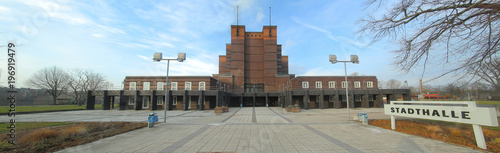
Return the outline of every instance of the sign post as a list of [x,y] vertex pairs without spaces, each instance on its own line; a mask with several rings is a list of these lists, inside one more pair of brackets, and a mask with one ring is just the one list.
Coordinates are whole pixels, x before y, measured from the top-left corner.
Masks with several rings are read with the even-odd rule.
[[484,136],[481,125],[490,126],[499,126],[496,114],[495,108],[483,107],[477,107],[475,102],[465,101],[458,101],[454,102],[446,101],[431,101],[433,102],[425,101],[391,101],[391,104],[384,104],[384,111],[386,115],[391,115],[391,127],[394,131],[396,127],[395,122],[395,116],[409,117],[416,118],[435,120],[453,122],[461,123],[472,124],[476,140],[477,146],[483,149],[487,148],[484,138]]

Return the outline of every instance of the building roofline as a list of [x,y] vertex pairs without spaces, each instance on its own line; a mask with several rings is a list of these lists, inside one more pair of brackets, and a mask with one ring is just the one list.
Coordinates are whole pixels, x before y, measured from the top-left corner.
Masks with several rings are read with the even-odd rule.
[[[142,78],[146,77],[147,78],[162,77],[167,77],[165,76],[126,76],[126,78]],[[201,77],[213,77],[211,76],[169,76],[169,78],[176,77],[184,77],[188,78]]]
[[[299,78],[310,77],[346,77],[344,76],[296,76],[297,78],[301,77]],[[346,76],[349,77],[377,77],[375,76]]]

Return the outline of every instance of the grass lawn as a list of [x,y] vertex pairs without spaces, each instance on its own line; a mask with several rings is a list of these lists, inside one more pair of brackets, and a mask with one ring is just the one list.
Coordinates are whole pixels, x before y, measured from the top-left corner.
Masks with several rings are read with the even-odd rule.
[[500,105],[500,101],[476,101],[476,104],[485,105]]
[[[62,125],[75,124],[74,122],[18,122],[20,123],[15,123],[16,129],[16,131],[20,131],[31,130],[41,128],[49,127],[58,126]],[[7,128],[0,128],[0,134],[2,134],[7,132],[11,129]],[[10,125],[10,123],[0,123],[0,127],[9,127]]]
[[[85,105],[80,106],[76,105],[54,105],[52,106],[16,106],[16,112],[27,112],[42,111],[59,110],[78,109],[85,109]],[[8,106],[1,106],[0,109],[0,113],[5,113],[9,112],[10,107]],[[101,104],[97,104],[96,106],[95,104],[95,110],[103,109]],[[118,107],[118,104],[115,104],[115,108]]]

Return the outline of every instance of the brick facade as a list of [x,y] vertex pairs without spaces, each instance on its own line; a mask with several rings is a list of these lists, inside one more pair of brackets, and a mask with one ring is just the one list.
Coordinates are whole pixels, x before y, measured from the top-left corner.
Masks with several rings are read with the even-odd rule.
[[[288,56],[282,55],[282,45],[277,44],[277,26],[264,26],[261,32],[245,32],[245,26],[234,24],[231,28],[231,43],[226,45],[226,55],[219,55],[219,73],[212,76],[169,76],[170,85],[167,87],[165,82],[166,76],[127,76],[124,81],[124,90],[119,92],[105,92],[105,97],[111,95],[120,96],[120,110],[127,109],[148,109],[155,110],[164,108],[162,102],[167,94],[169,98],[166,106],[168,110],[198,110],[211,109],[217,106],[228,106],[232,107],[247,106],[279,106],[284,107],[290,105],[299,104],[301,108],[339,108],[346,107],[346,96],[349,100],[350,107],[382,107],[385,101],[395,100],[394,95],[402,94],[407,100],[410,94],[408,89],[378,89],[378,81],[376,76],[348,76],[349,95],[345,95],[345,88],[341,85],[345,80],[345,76],[296,76],[289,73]],[[90,104],[95,96],[100,96],[101,92],[90,92]],[[203,83],[205,88],[200,90]],[[164,90],[168,87],[168,92]]]

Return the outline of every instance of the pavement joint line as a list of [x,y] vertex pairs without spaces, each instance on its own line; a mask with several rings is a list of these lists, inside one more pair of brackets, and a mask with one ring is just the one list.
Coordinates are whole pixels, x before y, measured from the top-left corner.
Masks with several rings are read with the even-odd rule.
[[195,138],[197,136],[209,129],[212,126],[210,125],[206,125],[201,128],[187,136],[173,144],[161,151],[162,152],[173,152],[178,149],[184,145],[188,142]]
[[305,128],[320,136],[333,143],[341,147],[349,152],[360,153],[364,152],[360,150],[357,150],[359,149],[353,147],[348,144],[347,144],[324,133],[318,130],[313,128],[308,125],[303,125]]
[[257,123],[256,115],[255,111],[255,107],[253,107],[252,116],[252,121],[253,123]]
[[241,107],[231,115],[229,116],[225,119],[221,121],[223,123],[230,119],[231,118],[240,110],[241,110]]
[[291,123],[292,122],[294,122],[289,119],[285,117],[280,114],[279,114],[270,108],[267,108],[277,115],[287,121]]

